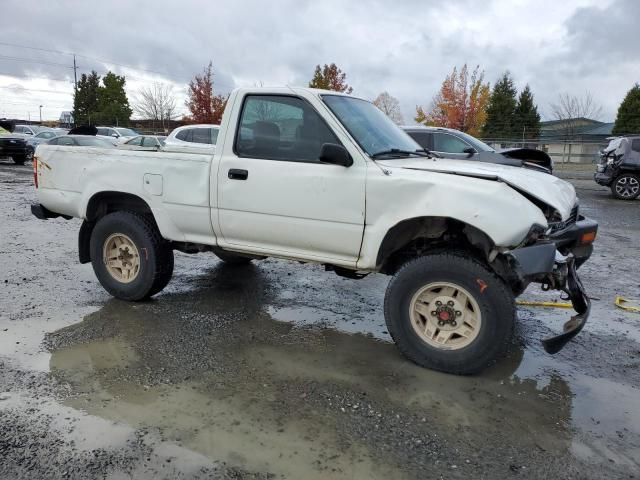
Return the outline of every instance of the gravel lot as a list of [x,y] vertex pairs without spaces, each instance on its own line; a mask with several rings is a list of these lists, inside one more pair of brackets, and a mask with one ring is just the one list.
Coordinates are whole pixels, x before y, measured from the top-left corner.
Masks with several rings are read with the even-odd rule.
[[[35,199],[30,165],[20,167],[0,159],[0,478],[152,478],[307,479],[546,478],[640,478],[640,315],[619,310],[612,303],[616,294],[640,299],[640,202],[613,201],[608,191],[579,174],[572,177],[581,198],[582,211],[601,223],[594,257],[580,271],[588,292],[596,298],[587,328],[557,356],[544,354],[538,340],[559,328],[571,313],[558,309],[520,308],[517,336],[508,357],[478,377],[456,377],[421,369],[403,359],[389,341],[381,309],[388,277],[376,275],[357,282],[341,278],[318,267],[268,259],[242,268],[224,266],[211,255],[176,254],[176,272],[168,288],[149,302],[134,304],[112,299],[99,285],[90,266],[77,262],[78,219],[40,221],[31,216],[28,205]],[[522,299],[557,299],[557,295],[530,289]]]

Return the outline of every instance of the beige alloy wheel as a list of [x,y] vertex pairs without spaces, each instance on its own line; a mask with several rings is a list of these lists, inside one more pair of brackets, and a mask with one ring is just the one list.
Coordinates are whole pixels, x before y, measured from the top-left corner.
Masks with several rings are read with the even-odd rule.
[[138,249],[129,237],[120,233],[116,233],[109,236],[104,243],[103,252],[103,260],[107,270],[112,277],[119,282],[124,283],[129,283],[135,280],[140,270],[140,259]]
[[437,282],[426,285],[415,293],[410,304],[410,316],[411,324],[416,334],[429,345],[444,350],[456,350],[466,347],[476,339],[480,330],[482,319],[480,308],[474,297],[465,289],[455,284],[444,282]]

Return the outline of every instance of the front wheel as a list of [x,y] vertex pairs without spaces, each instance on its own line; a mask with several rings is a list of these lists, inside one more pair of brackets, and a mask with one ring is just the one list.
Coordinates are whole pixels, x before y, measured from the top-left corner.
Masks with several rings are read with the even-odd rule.
[[507,285],[485,266],[476,260],[456,253],[428,255],[411,260],[401,267],[390,282],[385,297],[385,318],[388,330],[401,352],[412,361],[421,366],[449,373],[460,374],[476,373],[493,363],[506,351],[511,338],[515,316],[515,303],[513,295]]
[[136,301],[145,299],[161,291],[168,283],[173,273],[174,261],[173,252],[169,243],[162,238],[154,222],[150,217],[132,212],[119,211],[106,215],[97,222],[92,232],[90,244],[91,260],[94,271],[102,286],[112,295],[123,300]]
[[640,195],[640,177],[637,175],[628,173],[624,173],[615,179],[611,186],[611,191],[615,198],[623,200],[632,200],[636,198]]

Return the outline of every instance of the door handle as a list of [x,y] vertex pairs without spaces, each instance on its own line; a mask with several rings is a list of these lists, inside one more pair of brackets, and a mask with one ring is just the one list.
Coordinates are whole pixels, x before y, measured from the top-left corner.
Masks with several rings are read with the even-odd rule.
[[243,169],[230,169],[228,172],[228,178],[234,180],[246,180],[248,177],[248,171]]

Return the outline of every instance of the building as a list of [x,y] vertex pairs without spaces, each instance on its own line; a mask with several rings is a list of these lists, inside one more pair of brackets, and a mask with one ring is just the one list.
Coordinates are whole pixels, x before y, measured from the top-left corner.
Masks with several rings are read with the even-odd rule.
[[539,144],[551,157],[555,162],[588,163],[596,163],[600,150],[605,147],[608,142],[607,138],[612,137],[613,122],[602,122],[587,118],[582,117],[569,119],[541,122]]

